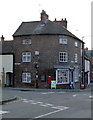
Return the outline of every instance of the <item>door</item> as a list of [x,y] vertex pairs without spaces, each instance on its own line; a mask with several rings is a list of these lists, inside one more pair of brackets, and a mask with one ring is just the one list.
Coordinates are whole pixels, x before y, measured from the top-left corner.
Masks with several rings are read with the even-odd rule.
[[13,74],[11,72],[7,72],[6,75],[6,86],[13,86]]

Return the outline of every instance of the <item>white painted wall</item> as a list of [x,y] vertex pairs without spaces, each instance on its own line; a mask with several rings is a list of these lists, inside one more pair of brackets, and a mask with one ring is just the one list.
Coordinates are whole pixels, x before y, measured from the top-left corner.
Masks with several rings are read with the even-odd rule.
[[88,86],[90,83],[90,61],[85,59],[85,72],[89,71],[88,74]]
[[[7,72],[9,72],[13,73],[13,55],[0,55],[0,80],[2,80],[2,75],[3,69],[3,67],[5,71],[5,75]],[[7,76],[5,76],[5,77],[6,77]],[[6,82],[6,81],[5,80],[5,82]]]

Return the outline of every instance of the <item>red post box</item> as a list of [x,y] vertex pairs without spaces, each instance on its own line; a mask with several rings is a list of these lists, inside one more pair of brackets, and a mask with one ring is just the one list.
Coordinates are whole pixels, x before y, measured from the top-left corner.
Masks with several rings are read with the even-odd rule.
[[84,89],[85,87],[85,85],[83,84],[81,84],[81,89]]
[[51,84],[51,76],[48,76],[48,83]]

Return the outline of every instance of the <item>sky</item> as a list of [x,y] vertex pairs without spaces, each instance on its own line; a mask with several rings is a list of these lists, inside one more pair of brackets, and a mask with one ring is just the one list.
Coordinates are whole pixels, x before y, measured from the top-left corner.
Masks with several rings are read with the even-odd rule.
[[32,21],[36,21],[40,20],[40,14],[42,10],[45,10],[46,12],[49,16],[49,20],[53,21],[56,17],[57,20],[60,20],[66,18],[68,22],[67,27],[67,29],[79,38],[85,42],[85,47],[89,47],[87,48],[91,49],[91,37],[92,39],[91,30],[91,3],[93,0],[0,0],[0,36],[4,35],[6,41],[7,40],[13,40],[13,38],[12,36],[22,22]]

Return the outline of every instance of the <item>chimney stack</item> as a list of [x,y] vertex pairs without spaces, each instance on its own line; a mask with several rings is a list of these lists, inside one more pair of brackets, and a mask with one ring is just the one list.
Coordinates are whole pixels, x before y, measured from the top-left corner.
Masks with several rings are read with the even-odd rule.
[[5,39],[2,34],[1,39],[1,41],[5,41],[3,40]]
[[61,21],[57,21],[55,17],[55,19],[56,20],[52,21],[59,25],[64,26],[66,29],[67,27],[67,22],[66,17],[64,20],[63,17]]
[[42,24],[45,24],[48,19],[49,16],[46,14],[46,11],[42,10],[41,15],[41,20]]

